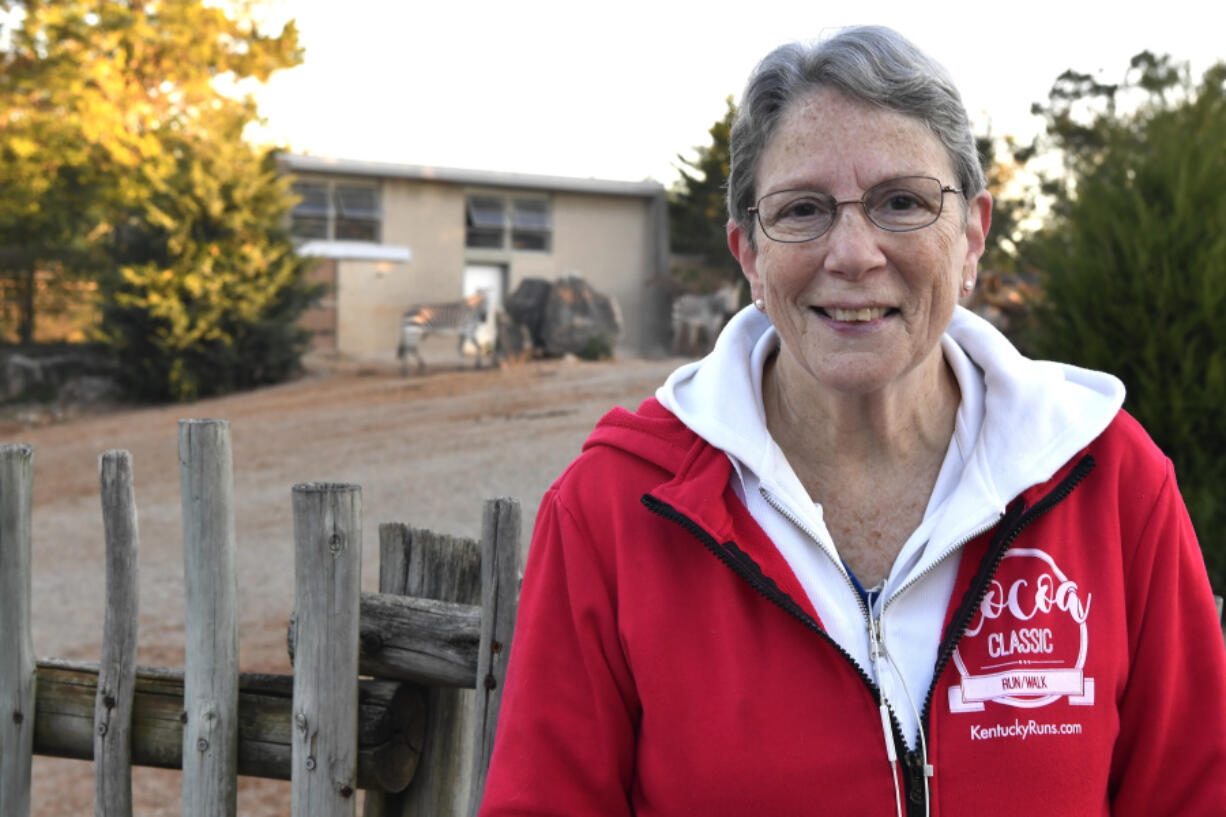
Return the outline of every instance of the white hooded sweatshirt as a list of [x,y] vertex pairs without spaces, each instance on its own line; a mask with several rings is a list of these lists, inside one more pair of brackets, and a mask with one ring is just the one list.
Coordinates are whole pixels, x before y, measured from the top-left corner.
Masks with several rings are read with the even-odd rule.
[[[732,487],[789,564],[807,594],[827,632],[879,685],[913,749],[918,742],[919,710],[931,684],[943,624],[964,543],[998,523],[1008,502],[1028,487],[1045,481],[1108,426],[1122,405],[1125,387],[1114,376],[1057,363],[1033,361],[1023,357],[1001,333],[975,314],[958,306],[940,344],[962,392],[954,432],[922,521],[903,546],[870,611],[865,609],[823,519],[822,507],[809,496],[767,428],[762,396],[763,367],[779,346],[779,337],[765,315],[748,306],[729,321],[709,356],[675,370],[657,392],[657,399],[700,437],[727,453],[733,466]],[[871,629],[875,621],[881,648],[871,660]]]

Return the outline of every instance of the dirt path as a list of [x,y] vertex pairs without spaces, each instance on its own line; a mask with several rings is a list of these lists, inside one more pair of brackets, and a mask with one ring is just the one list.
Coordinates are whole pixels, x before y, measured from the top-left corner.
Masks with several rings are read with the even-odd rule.
[[[0,426],[3,441],[31,443],[35,449],[33,617],[35,650],[38,655],[98,661],[103,609],[103,540],[98,481],[98,456],[111,448],[132,452],[140,536],[140,664],[181,666],[183,661],[183,566],[177,450],[177,420],[187,417],[221,417],[232,423],[241,625],[240,664],[244,671],[290,672],[284,644],[293,591],[291,486],[307,481],[351,482],[363,487],[363,588],[377,589],[377,524],[391,520],[473,538],[479,538],[482,502],[493,496],[513,496],[523,504],[525,546],[542,492],[571,460],[598,417],[614,405],[633,407],[652,394],[678,360],[587,364],[563,361],[526,364],[495,371],[451,371],[404,380],[394,368],[314,374],[294,383],[186,406],[124,411],[40,427]],[[34,802],[36,816],[92,814],[92,765],[83,762],[36,758]],[[178,773],[144,769],[136,772],[137,815],[180,815]],[[242,779],[239,813],[251,817],[288,816],[288,783]]]

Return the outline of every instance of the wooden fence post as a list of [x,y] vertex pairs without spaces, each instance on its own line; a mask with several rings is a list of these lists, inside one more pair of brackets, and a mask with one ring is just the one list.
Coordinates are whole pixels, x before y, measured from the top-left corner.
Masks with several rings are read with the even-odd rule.
[[95,764],[95,816],[100,817],[132,817],[131,756],[131,734],[138,625],[138,527],[133,485],[132,458],[128,451],[108,451],[99,458],[101,499],[106,551],[106,603],[95,707],[93,753]]
[[476,817],[480,807],[487,770],[492,750],[519,597],[519,542],[521,515],[519,503],[513,498],[488,499],[484,506],[482,537],[482,614],[480,647],[478,659],[476,720],[474,724],[475,744],[473,751],[473,770],[469,816]]
[[295,603],[296,615],[293,702],[294,721],[291,768],[292,790],[291,812],[294,817],[352,817],[356,812],[355,799],[357,750],[358,655],[362,532],[361,519],[361,491],[357,486],[330,484],[299,484],[292,489],[295,550]]
[[230,424],[225,420],[182,420],[179,424],[179,449],[186,600],[182,800],[184,814],[196,817],[234,817],[237,809],[238,677],[237,579]]
[[0,444],[0,804],[6,817],[29,817],[31,803],[30,799],[36,687],[36,669],[33,651],[31,621],[31,529],[33,478],[33,448],[27,445]]
[[[425,741],[416,772],[408,788],[397,794],[368,793],[365,803],[364,817],[465,817],[471,788],[474,696],[473,690],[425,686],[426,718]],[[481,551],[478,543],[392,523],[380,525],[380,592],[475,605],[481,600]]]

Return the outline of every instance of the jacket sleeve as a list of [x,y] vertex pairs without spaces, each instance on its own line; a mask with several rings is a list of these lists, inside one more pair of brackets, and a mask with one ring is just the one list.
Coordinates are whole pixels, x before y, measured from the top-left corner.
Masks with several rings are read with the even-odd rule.
[[599,553],[588,531],[561,504],[556,486],[545,495],[537,518],[525,573],[494,747],[480,814],[484,817],[571,815],[630,815],[628,790],[633,772],[634,737],[638,706],[632,677],[621,647],[616,616],[616,591],[609,553]]
[[1120,729],[1112,761],[1111,778],[1112,813],[1117,817],[1140,817],[1144,815],[1221,816],[1226,808],[1226,649],[1202,558],[1184,503],[1177,490],[1172,466],[1166,461],[1166,475],[1150,515],[1139,534],[1127,576],[1129,642],[1132,654],[1129,678],[1119,703]]

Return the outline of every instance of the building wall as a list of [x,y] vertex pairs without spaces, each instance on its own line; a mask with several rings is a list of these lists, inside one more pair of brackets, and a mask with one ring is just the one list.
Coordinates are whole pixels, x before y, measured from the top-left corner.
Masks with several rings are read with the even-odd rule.
[[337,299],[337,350],[344,355],[360,359],[393,359],[399,339],[398,332],[400,317],[404,310],[404,301],[397,295],[403,288],[406,264],[383,261],[342,260],[339,265]]
[[[465,264],[490,263],[502,265],[507,271],[507,293],[529,276],[552,280],[577,273],[599,291],[617,299],[625,323],[618,353],[638,354],[651,345],[645,337],[654,330],[649,316],[654,288],[648,289],[648,279],[657,272],[660,202],[646,197],[555,192],[548,194],[553,225],[549,251],[465,248],[465,205],[470,191],[512,196],[522,191],[474,187],[418,180],[390,179],[384,181],[382,243],[409,247],[412,254],[408,262],[340,260],[337,273],[337,350],[358,359],[391,359],[395,354],[401,314],[412,304],[458,300],[461,296]],[[524,196],[540,197],[540,190],[523,191]],[[454,350],[454,339],[445,342]]]
[[338,264],[335,259],[319,259],[311,268],[307,276],[310,283],[321,284],[327,287],[326,292],[316,305],[304,312],[299,320],[299,325],[312,332],[312,348],[322,351],[335,351],[337,347],[337,316],[338,312],[336,302]]
[[401,296],[400,311],[415,303],[451,301],[461,297],[461,273],[464,261],[465,243],[464,189],[448,184],[387,179],[384,183],[384,243],[408,246],[412,252],[412,257],[396,282],[396,293]]
[[339,262],[337,308],[337,348],[342,354],[359,359],[388,360],[394,358],[399,336],[401,315],[413,304],[457,300],[460,296],[460,273],[463,263],[463,192],[444,184],[384,181],[382,243],[409,247],[413,256],[406,262],[345,259]]
[[598,291],[616,298],[622,314],[623,328],[619,344],[619,353],[638,353],[643,328],[642,315],[647,294],[647,279],[655,272],[646,265],[646,250],[652,239],[650,232],[650,199],[560,194],[555,197],[556,255],[558,262],[557,275],[575,273],[582,277]]

